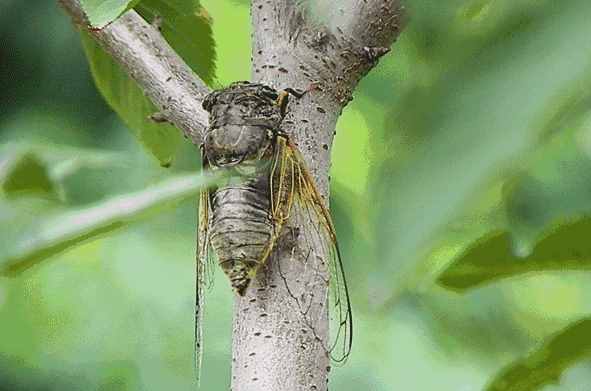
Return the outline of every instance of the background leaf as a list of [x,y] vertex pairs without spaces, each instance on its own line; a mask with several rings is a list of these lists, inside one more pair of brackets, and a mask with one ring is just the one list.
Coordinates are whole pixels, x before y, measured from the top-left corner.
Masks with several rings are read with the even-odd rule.
[[4,160],[16,156],[21,156],[27,154],[34,155],[47,166],[48,175],[55,181],[60,181],[84,168],[90,168],[103,169],[115,166],[121,166],[128,162],[122,153],[101,149],[97,149],[73,147],[48,143],[42,144],[38,143],[20,142],[11,142],[0,144],[0,158]]
[[[179,130],[167,123],[156,123],[148,118],[157,111],[153,104],[147,99],[134,81],[122,71],[119,67],[87,33],[82,32],[82,41],[90,66],[97,87],[108,103],[133,131],[135,136],[159,161],[162,166],[170,166],[182,138]],[[211,33],[210,20],[197,1],[183,1],[145,0],[136,7],[137,11],[149,21],[158,15],[162,20],[162,33],[169,43],[181,56],[190,67],[207,83],[213,82],[215,70],[215,54],[214,43]]]
[[142,0],[80,0],[82,6],[92,27],[97,28],[102,28],[117,18],[126,11],[132,8]]
[[[114,197],[96,204],[75,210],[63,210],[41,219],[37,219],[29,226],[12,235],[4,233],[2,238],[12,238],[4,243],[5,248],[3,256],[0,260],[0,274],[12,274],[20,272],[47,258],[75,245],[122,227],[146,213],[168,206],[173,203],[192,197],[196,198],[200,189],[214,182],[214,177],[186,175],[168,180],[136,193]],[[4,230],[10,231],[9,219],[15,216],[0,215],[3,219]]]
[[502,201],[506,219],[503,227],[496,226],[494,232],[484,234],[455,260],[438,278],[438,282],[444,286],[458,290],[464,290],[500,279],[532,272],[580,270],[590,270],[591,246],[586,238],[591,227],[591,185],[591,156],[587,142],[590,132],[589,121],[584,121],[578,125],[580,129],[572,127],[556,135],[542,148],[537,151],[518,173],[505,183]]
[[558,384],[562,373],[568,368],[582,359],[588,357],[591,353],[591,341],[589,337],[591,330],[591,318],[586,318],[575,322],[548,339],[538,348],[523,358],[514,362],[504,369],[497,375],[486,389],[488,391],[535,391],[548,384]]
[[[591,26],[579,15],[583,10],[591,12],[590,4],[583,1],[573,1],[558,9],[550,5],[536,8],[535,13],[524,16],[516,29],[520,34],[495,35],[471,54],[470,47],[479,40],[463,31],[454,31],[444,26],[443,36],[427,37],[428,30],[414,30],[406,38],[418,33],[419,38],[410,49],[419,51],[420,57],[427,60],[432,73],[424,72],[423,79],[410,86],[406,98],[394,106],[388,121],[390,139],[377,147],[384,158],[375,174],[376,235],[380,244],[379,258],[391,261],[385,265],[396,285],[409,275],[399,270],[408,270],[432,248],[444,228],[462,213],[464,206],[510,172],[516,161],[535,150],[545,129],[545,114],[565,92],[565,87],[588,79],[589,59],[581,54],[580,49],[591,50],[590,41],[572,43],[573,37],[591,35]],[[433,6],[430,1],[413,2],[414,12],[425,18],[461,17],[462,11],[448,5]],[[548,54],[530,62],[533,54],[543,51]],[[462,53],[459,61],[450,55],[449,51]],[[441,62],[440,56],[445,54],[445,62]],[[451,36],[453,44],[444,39]]]
[[563,223],[553,228],[549,234],[537,243],[530,255],[523,257],[516,256],[513,250],[512,241],[509,235],[503,232],[490,234],[478,241],[463,254],[458,257],[438,278],[438,282],[445,287],[460,291],[479,286],[500,279],[534,272],[591,270],[591,246],[586,238],[591,231],[591,219],[584,219],[577,222],[568,224]]
[[42,194],[49,195],[55,192],[55,187],[50,177],[47,167],[32,153],[21,153],[17,152],[9,155],[4,155],[0,157],[0,187],[5,194],[10,196],[21,195],[24,193]]

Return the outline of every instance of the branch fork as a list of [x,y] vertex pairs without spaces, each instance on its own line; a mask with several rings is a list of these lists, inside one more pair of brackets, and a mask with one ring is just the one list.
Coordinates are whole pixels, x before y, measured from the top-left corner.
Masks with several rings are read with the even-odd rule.
[[[403,8],[399,0],[345,0],[350,17],[329,28],[311,22],[309,16],[292,0],[251,0],[252,28],[252,81],[266,84],[276,89],[288,87],[309,92],[299,99],[292,100],[281,130],[288,134],[301,151],[324,199],[328,201],[328,173],[330,165],[330,154],[336,123],[343,109],[350,100],[358,83],[387,52],[401,31]],[[326,391],[330,364],[323,342],[328,336],[327,308],[317,305],[326,301],[328,275],[322,284],[307,283],[306,278],[310,273],[302,260],[292,260],[300,244],[293,246],[278,246],[264,273],[259,276],[244,297],[236,298],[233,334],[232,391]],[[86,28],[92,36],[136,81],[160,111],[151,117],[155,122],[166,121],[176,125],[195,145],[200,145],[208,125],[208,116],[201,103],[211,89],[190,69],[161,36],[157,24],[151,25],[132,10],[101,30],[90,29],[79,0],[58,0],[76,24]],[[309,304],[304,319],[295,308],[292,295],[294,291],[304,295],[300,299]],[[288,290],[284,278],[292,280]],[[334,7],[344,6],[336,1]]]

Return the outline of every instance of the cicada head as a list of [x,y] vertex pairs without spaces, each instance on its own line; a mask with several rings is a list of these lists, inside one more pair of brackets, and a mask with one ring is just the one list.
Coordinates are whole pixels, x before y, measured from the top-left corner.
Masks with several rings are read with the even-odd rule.
[[203,103],[203,108],[210,113],[210,124],[204,142],[204,151],[211,165],[218,167],[230,167],[245,162],[255,162],[264,157],[271,147],[275,133],[279,127],[282,119],[281,109],[277,103],[278,97],[278,92],[268,86],[246,82],[237,82],[224,89],[217,90],[207,96]]

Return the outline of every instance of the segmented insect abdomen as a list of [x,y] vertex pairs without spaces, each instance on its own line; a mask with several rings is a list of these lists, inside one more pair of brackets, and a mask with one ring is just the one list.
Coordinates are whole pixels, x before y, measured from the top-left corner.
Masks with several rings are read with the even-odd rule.
[[211,244],[217,255],[220,265],[229,278],[232,286],[238,294],[242,295],[256,271],[268,258],[269,244],[274,234],[274,226],[271,219],[268,180],[267,175],[260,175],[237,185],[221,186],[215,192],[212,199]]

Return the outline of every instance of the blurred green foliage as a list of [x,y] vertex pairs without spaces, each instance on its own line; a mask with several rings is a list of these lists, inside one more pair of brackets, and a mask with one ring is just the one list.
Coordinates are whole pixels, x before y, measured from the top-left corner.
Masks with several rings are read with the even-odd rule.
[[487,391],[502,391],[506,390],[525,391],[537,390],[547,384],[560,384],[560,379],[563,371],[579,359],[588,357],[591,353],[591,345],[588,337],[591,332],[591,318],[585,318],[571,325],[547,340],[542,346],[522,360],[520,360],[504,369],[487,387]]
[[[342,248],[355,312],[356,331],[353,355],[347,365],[332,372],[332,388],[342,390],[537,390],[586,390],[590,375],[588,339],[591,289],[589,232],[591,147],[591,39],[591,3],[584,0],[456,0],[450,1],[416,0],[408,3],[409,24],[389,55],[362,82],[338,124],[333,154],[331,206]],[[184,390],[193,388],[192,357],[194,261],[199,160],[195,147],[179,141],[176,130],[145,122],[153,109],[125,76],[88,39],[84,43],[99,89],[134,132],[129,132],[96,91],[77,31],[54,3],[4,1],[0,5],[0,108],[0,269],[50,259],[10,278],[0,276],[0,390]],[[240,0],[144,0],[139,11],[150,20],[156,12],[164,17],[163,32],[183,56],[209,84],[249,79],[250,37],[248,2]],[[228,389],[229,383],[232,294],[218,272],[219,280],[208,297],[202,389]],[[115,1],[96,17],[112,20],[133,1]],[[74,225],[81,213],[96,217]]]

